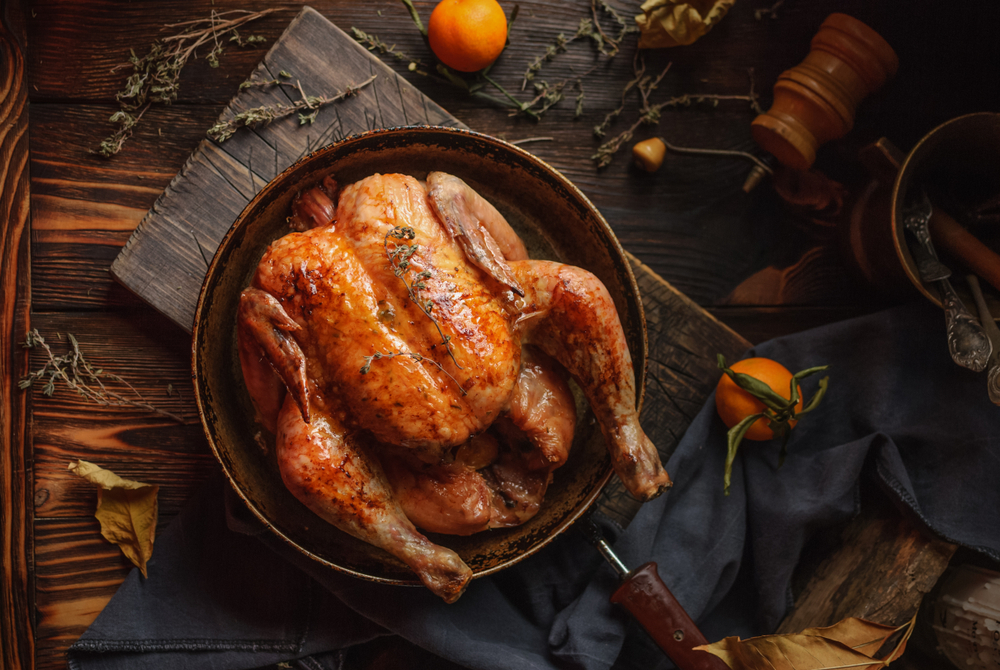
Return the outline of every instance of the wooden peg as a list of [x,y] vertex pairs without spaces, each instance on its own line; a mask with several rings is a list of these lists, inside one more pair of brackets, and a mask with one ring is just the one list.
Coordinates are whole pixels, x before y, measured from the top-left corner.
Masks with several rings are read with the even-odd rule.
[[813,163],[819,146],[830,140],[840,138],[852,128],[857,105],[894,75],[898,67],[898,58],[888,43],[876,32],[860,21],[844,14],[834,13],[825,20],[811,42],[811,50],[802,63],[780,75],[774,87],[774,102],[770,110],[758,116],[752,123],[752,135],[759,145],[788,167],[806,171]]

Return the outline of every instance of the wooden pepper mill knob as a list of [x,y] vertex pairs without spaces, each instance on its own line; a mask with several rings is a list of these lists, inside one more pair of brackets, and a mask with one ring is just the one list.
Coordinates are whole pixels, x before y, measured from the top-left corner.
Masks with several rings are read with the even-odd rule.
[[780,75],[774,87],[774,102],[770,110],[758,116],[752,123],[752,136],[760,146],[775,156],[783,164],[794,169],[805,170],[813,165],[818,147],[830,140],[840,138],[852,128],[857,105],[866,97],[881,87],[898,69],[898,58],[888,43],[876,32],[860,21],[844,14],[834,13],[825,20],[811,42],[811,50],[802,63]]

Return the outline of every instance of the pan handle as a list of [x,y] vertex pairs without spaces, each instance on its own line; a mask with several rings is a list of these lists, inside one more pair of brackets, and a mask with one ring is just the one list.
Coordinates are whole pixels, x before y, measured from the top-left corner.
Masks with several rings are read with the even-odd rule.
[[719,658],[706,651],[695,651],[693,647],[709,643],[658,575],[656,562],[648,562],[630,572],[610,598],[611,602],[622,605],[631,613],[680,670],[728,670],[728,666]]

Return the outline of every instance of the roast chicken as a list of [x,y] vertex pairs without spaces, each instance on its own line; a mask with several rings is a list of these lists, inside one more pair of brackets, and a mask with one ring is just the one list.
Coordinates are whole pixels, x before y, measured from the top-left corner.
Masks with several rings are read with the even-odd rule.
[[296,197],[290,222],[295,231],[271,243],[240,299],[237,331],[242,372],[262,425],[275,434],[277,461],[283,481],[295,497],[332,525],[399,558],[438,596],[451,603],[461,595],[473,575],[457,554],[428,540],[420,531],[463,535],[520,524],[538,512],[553,471],[568,459],[576,418],[576,403],[565,376],[569,374],[583,392],[601,428],[616,473],[635,497],[648,501],[671,485],[655,448],[639,426],[631,358],[615,307],[605,286],[590,272],[566,264],[529,259],[522,241],[494,207],[456,176],[432,171],[424,182],[403,174],[376,174],[340,189],[331,176]]

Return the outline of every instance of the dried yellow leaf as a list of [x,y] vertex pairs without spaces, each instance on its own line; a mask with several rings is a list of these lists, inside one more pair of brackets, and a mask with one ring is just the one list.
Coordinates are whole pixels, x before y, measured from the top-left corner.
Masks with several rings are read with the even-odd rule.
[[[742,640],[737,637],[730,637],[715,643],[695,648],[715,654],[733,670],[837,670],[851,668],[859,670],[881,668],[899,658],[913,629],[915,619],[899,627],[887,626],[851,617],[829,627],[807,629],[797,634],[763,636]],[[874,656],[892,636],[899,632],[904,632],[896,644],[882,659]]]
[[642,14],[634,17],[640,29],[639,48],[663,48],[691,44],[706,33],[725,16],[736,0],[648,0],[641,5]]
[[109,541],[117,545],[128,559],[139,568],[143,576],[147,576],[147,564],[152,554],[158,511],[158,486],[125,479],[110,471],[83,460],[68,465],[70,471],[98,487],[98,502],[95,516],[101,524],[102,535]]

